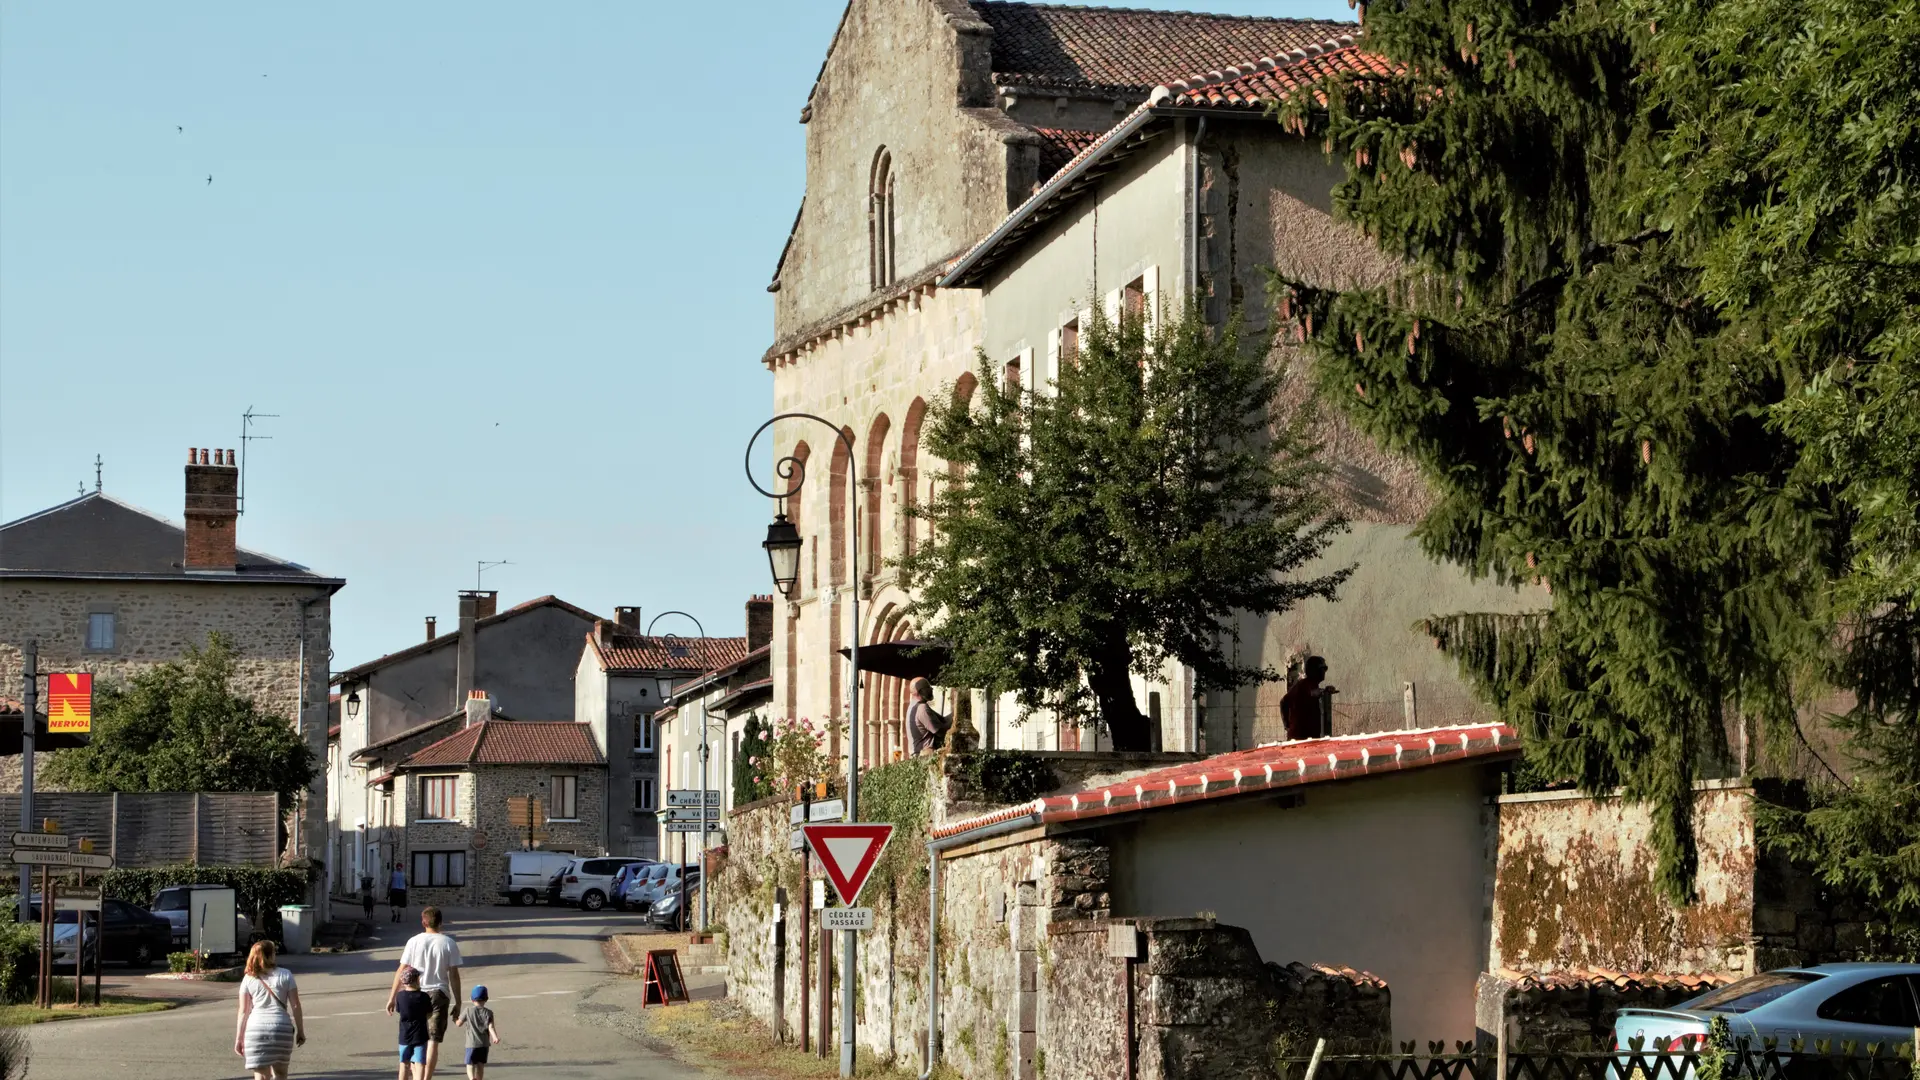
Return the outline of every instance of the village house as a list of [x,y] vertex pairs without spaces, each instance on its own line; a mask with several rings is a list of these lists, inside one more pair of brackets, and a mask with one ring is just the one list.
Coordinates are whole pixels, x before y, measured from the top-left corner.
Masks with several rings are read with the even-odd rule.
[[[689,791],[703,788],[719,793],[722,811],[735,806],[734,781],[740,741],[750,716],[765,718],[773,695],[770,665],[771,599],[756,596],[750,605],[746,653],[676,687],[670,703],[653,715],[666,787]],[[703,850],[701,833],[669,834],[662,820],[658,840],[661,857],[693,863]],[[705,836],[707,849],[725,844],[723,823]],[[704,776],[702,770],[702,729],[705,725],[706,753]]]
[[[607,763],[608,809],[604,823],[603,849],[606,853],[652,859],[660,857],[658,815],[664,799],[661,757],[656,748],[656,727],[650,718],[672,697],[676,686],[718,666],[734,663],[746,652],[748,638],[655,636],[641,633],[639,608],[619,608],[614,623],[596,622],[579,654],[574,679],[575,717],[588,725]],[[748,628],[770,619],[771,601],[748,604]]]
[[549,595],[500,611],[495,591],[463,590],[458,595],[457,621],[452,633],[439,633],[436,618],[427,617],[424,638],[413,645],[332,675],[336,701],[325,761],[338,797],[329,805],[328,821],[334,895],[353,895],[361,875],[405,857],[403,820],[394,804],[392,768],[415,750],[450,734],[468,720],[472,692],[484,688],[490,715],[547,721],[575,720],[573,678],[582,638],[598,620],[592,613]]
[[[495,903],[503,894],[507,852],[537,846],[542,850],[593,854],[602,851],[607,791],[605,762],[585,724],[574,721],[516,721],[496,717],[484,692],[475,690],[459,728],[411,752],[393,765],[391,809],[403,856],[392,860],[406,864],[413,903],[476,905]],[[514,800],[536,801],[542,810],[530,824],[512,813]]]
[[[236,691],[295,726],[319,760],[326,753],[327,679],[332,598],[346,583],[290,561],[239,547],[239,467],[233,450],[190,449],[184,473],[184,525],[96,491],[0,527],[0,686],[10,699],[20,696],[23,644],[36,643],[38,672],[91,672],[99,681],[122,680],[206,646],[211,632],[223,635],[237,652]],[[321,771],[303,800],[290,842],[295,855],[328,858],[326,817],[308,810],[329,804],[329,776]],[[6,790],[20,790],[18,758],[4,758]]]

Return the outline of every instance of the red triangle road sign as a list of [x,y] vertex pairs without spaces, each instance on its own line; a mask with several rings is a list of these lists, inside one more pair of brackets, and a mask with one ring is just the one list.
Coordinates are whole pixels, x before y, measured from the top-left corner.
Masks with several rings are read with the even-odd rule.
[[819,857],[843,904],[849,907],[855,906],[856,901],[894,829],[894,825],[871,823],[817,823],[803,826],[803,833],[814,854]]

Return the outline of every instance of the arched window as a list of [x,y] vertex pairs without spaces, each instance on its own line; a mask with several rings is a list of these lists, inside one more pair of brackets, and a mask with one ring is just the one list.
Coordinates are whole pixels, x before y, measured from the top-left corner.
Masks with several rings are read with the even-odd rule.
[[899,473],[902,493],[899,526],[901,549],[904,555],[912,555],[916,549],[919,524],[912,515],[919,502],[919,477],[917,463],[921,429],[927,407],[923,399],[915,398],[909,407],[902,429],[899,463]]
[[870,287],[877,290],[890,286],[895,280],[895,185],[889,150],[883,147],[877,153],[871,169],[869,203],[870,263]]
[[[784,512],[808,546],[812,551],[816,542],[806,531],[803,513],[804,487],[802,493],[784,500]],[[804,440],[796,444],[790,455],[798,464],[798,475],[805,476],[804,471],[810,456],[810,447]],[[811,587],[818,588],[817,561],[813,569]]]
[[885,478],[883,474],[885,442],[890,429],[890,420],[884,412],[874,419],[870,429],[863,476],[864,496],[864,563],[860,570],[863,577],[871,577],[879,573],[883,564],[882,549],[884,500],[881,496]]
[[840,586],[847,582],[847,560],[849,537],[847,529],[850,454],[845,440],[836,440],[830,464],[829,531],[830,541],[829,563],[831,585]]

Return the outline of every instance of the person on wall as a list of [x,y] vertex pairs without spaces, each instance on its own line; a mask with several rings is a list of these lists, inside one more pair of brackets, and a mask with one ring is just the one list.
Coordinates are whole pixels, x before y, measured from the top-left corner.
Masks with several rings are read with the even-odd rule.
[[1322,729],[1322,699],[1336,692],[1335,688],[1325,683],[1328,667],[1326,660],[1319,656],[1308,656],[1305,662],[1305,676],[1288,687],[1280,706],[1287,737],[1290,741],[1325,737],[1331,733]]
[[914,700],[908,710],[907,719],[913,755],[941,748],[952,721],[932,708],[933,690],[931,683],[925,678],[916,678],[911,685]]

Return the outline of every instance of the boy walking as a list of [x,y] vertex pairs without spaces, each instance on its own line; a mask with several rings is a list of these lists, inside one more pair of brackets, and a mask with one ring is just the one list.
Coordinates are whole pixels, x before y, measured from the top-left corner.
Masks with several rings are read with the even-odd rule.
[[472,1004],[455,1023],[467,1027],[465,1043],[468,1080],[483,1080],[490,1048],[500,1041],[493,1011],[487,1006],[488,992],[485,985],[474,987],[471,994]]
[[399,974],[400,989],[394,994],[388,1010],[399,1015],[398,1034],[399,1068],[397,1080],[422,1080],[427,1066],[428,1022],[432,1007],[428,995],[421,991],[419,971],[404,966]]

